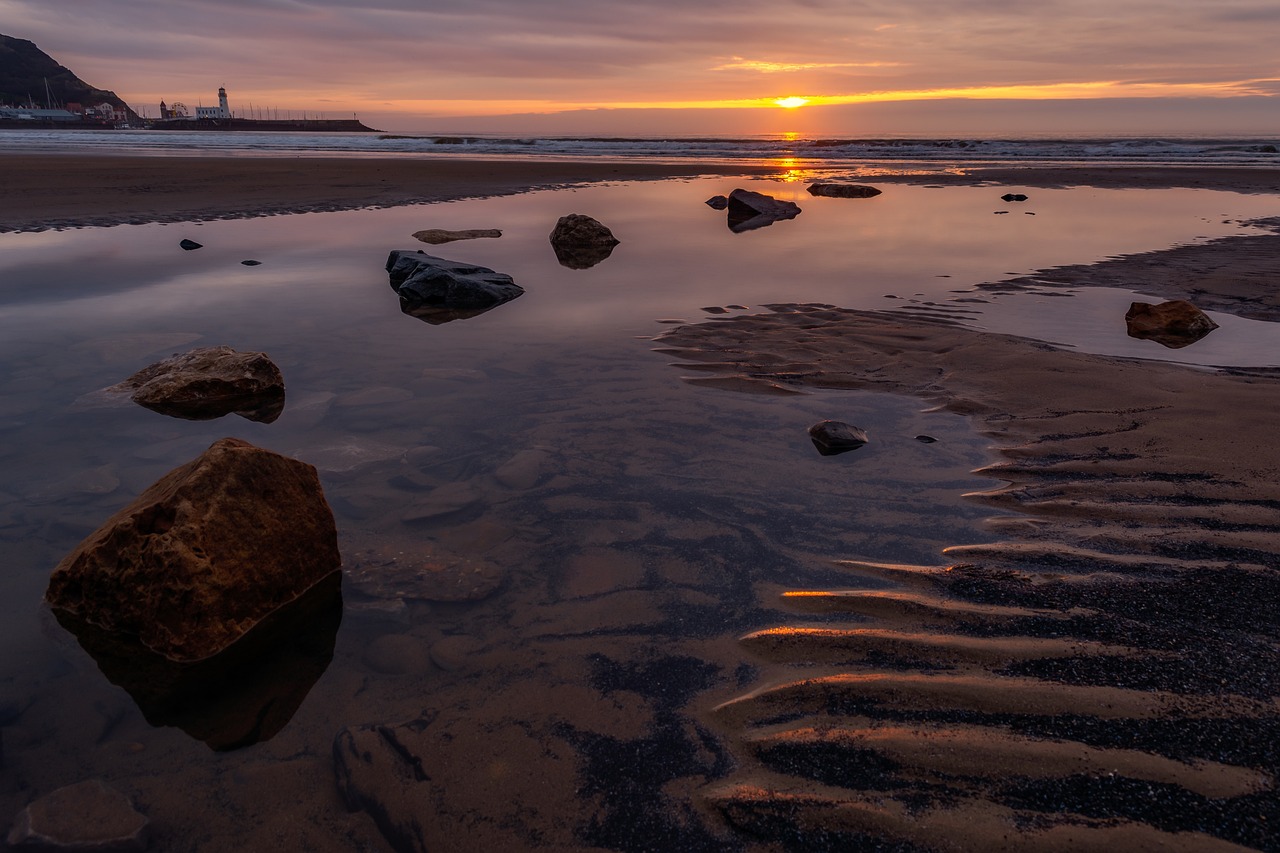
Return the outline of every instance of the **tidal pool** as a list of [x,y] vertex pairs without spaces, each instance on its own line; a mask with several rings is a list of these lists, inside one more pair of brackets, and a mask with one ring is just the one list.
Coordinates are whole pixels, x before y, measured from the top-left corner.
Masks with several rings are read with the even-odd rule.
[[[942,547],[988,540],[979,509],[960,495],[995,485],[968,473],[991,458],[985,441],[954,415],[924,411],[920,401],[857,391],[763,397],[692,387],[652,348],[666,321],[695,321],[786,302],[917,309],[991,329],[1041,337],[1096,352],[1157,356],[1113,322],[1130,295],[1100,290],[1057,299],[1029,292],[960,303],[978,282],[1241,232],[1238,221],[1275,212],[1273,199],[1203,191],[1032,190],[1028,203],[1006,205],[994,188],[891,187],[874,200],[811,199],[800,184],[713,179],[612,185],[415,207],[223,221],[0,235],[0,461],[0,542],[0,820],[59,786],[98,777],[131,794],[152,822],[157,850],[384,849],[389,835],[364,812],[348,812],[335,789],[334,737],[416,720],[426,779],[407,798],[432,849],[557,845],[619,849],[735,849],[742,841],[697,811],[697,788],[727,771],[729,759],[698,713],[751,681],[755,667],[735,638],[775,622],[782,589],[877,585],[835,559],[938,564]],[[338,523],[347,576],[340,624],[321,624],[320,653],[281,663],[270,678],[289,695],[209,705],[196,723],[135,702],[136,685],[117,686],[41,604],[50,569],[87,534],[164,473],[228,434],[316,464]],[[267,352],[284,372],[289,398],[278,422],[178,421],[132,405],[104,406],[92,393],[171,353],[214,344]],[[510,273],[527,293],[483,315],[434,326],[402,313],[383,268],[388,251],[417,248]],[[600,218],[622,242],[608,259],[585,271],[560,267],[546,239],[558,216],[577,212]],[[1217,334],[1175,356],[1207,364],[1275,364],[1271,324],[1229,319]],[[739,185],[800,203],[800,217],[740,235],[702,201]],[[831,458],[818,455],[804,430],[825,417],[856,423],[872,438],[863,449]],[[469,566],[493,581],[474,601],[432,594],[421,567]],[[501,228],[503,237],[421,247],[409,235],[424,228]],[[254,743],[219,733],[255,730],[242,716],[277,706],[277,721]],[[392,778],[375,760],[354,785],[385,797]]]

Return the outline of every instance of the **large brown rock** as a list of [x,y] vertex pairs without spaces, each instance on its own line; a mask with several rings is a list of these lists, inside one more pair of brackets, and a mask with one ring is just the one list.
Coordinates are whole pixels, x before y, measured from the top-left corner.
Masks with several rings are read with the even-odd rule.
[[1154,341],[1170,348],[1181,348],[1196,342],[1218,327],[1216,323],[1192,303],[1184,300],[1172,300],[1157,304],[1133,302],[1125,315],[1128,336],[1135,338]]
[[768,226],[775,222],[792,219],[799,215],[801,208],[793,202],[777,199],[768,195],[738,188],[732,191],[728,197],[727,210],[727,222],[729,229],[735,233],[740,233]]
[[102,629],[136,637],[143,646],[173,661],[197,661],[219,653],[270,614],[293,601],[340,567],[335,524],[314,467],[230,437],[215,442],[203,455],[164,476],[82,542],[54,571],[45,597],[53,608]]
[[196,348],[184,354],[178,354],[144,368],[110,390],[132,393],[133,401],[145,407],[170,416],[193,420],[211,419],[234,413],[254,421],[271,422],[278,418],[284,407],[285,391],[283,378],[279,369],[264,352],[240,352],[226,346]]
[[587,269],[608,258],[619,241],[606,226],[589,216],[581,214],[571,214],[560,217],[549,238],[560,265],[573,269]]

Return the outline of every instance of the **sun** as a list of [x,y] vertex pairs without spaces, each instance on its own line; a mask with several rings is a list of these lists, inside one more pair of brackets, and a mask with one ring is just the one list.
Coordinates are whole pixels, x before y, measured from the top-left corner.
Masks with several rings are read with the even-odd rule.
[[773,103],[778,106],[787,109],[796,109],[809,103],[809,99],[795,96],[774,99]]

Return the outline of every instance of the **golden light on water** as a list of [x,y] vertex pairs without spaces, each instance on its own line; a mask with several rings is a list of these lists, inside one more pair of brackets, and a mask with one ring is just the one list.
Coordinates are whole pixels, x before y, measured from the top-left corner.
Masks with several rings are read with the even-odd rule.
[[790,96],[776,99],[772,102],[778,106],[787,109],[796,109],[809,103],[809,99],[796,96]]

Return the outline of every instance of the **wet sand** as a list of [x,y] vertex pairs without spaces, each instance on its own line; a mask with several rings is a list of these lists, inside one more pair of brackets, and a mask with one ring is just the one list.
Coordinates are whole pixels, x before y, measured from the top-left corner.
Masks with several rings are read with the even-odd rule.
[[167,157],[5,153],[5,179],[0,186],[0,232],[69,227],[212,220],[277,214],[379,207],[515,194],[533,189],[607,181],[628,181],[712,174],[760,174],[777,170],[706,163],[679,165],[671,164],[513,160],[255,157]]
[[[934,566],[884,566],[850,561],[847,587],[783,591],[792,620],[742,638],[743,647],[770,663],[754,686],[712,712],[742,763],[706,797],[733,826],[779,843],[801,837],[965,850],[1028,849],[1273,849],[1277,841],[1276,751],[1280,621],[1270,604],[1280,596],[1280,452],[1274,439],[1280,384],[1275,370],[1206,370],[1063,351],[1034,340],[970,330],[943,319],[811,305],[777,305],[771,312],[677,328],[659,341],[693,384],[767,393],[847,387],[905,393],[966,416],[993,442],[1003,460],[978,472],[1007,481],[1003,488],[970,496],[996,513],[987,523],[999,542],[945,549]],[[1238,237],[1041,273],[988,287],[1115,286],[1151,291],[1261,320],[1280,320],[1273,287],[1280,278],[1280,235]],[[859,591],[868,575],[895,583],[890,590]],[[1111,175],[1112,185],[1142,185],[1142,176]],[[1208,791],[1202,772],[1233,786]]]

